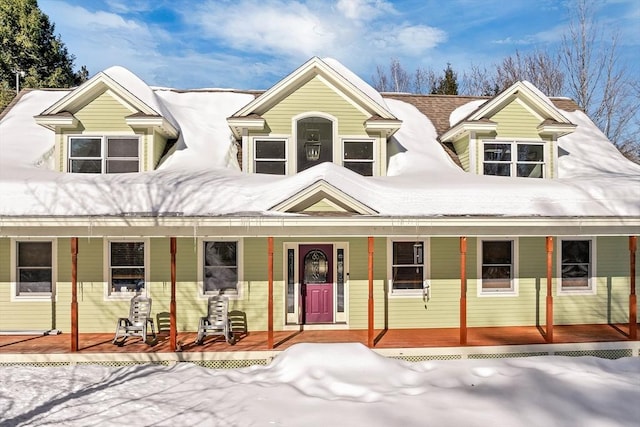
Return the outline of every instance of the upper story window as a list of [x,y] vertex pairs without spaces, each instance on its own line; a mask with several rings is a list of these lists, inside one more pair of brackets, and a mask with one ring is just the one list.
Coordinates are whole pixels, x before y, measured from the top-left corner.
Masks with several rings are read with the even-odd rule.
[[343,166],[351,170],[364,176],[373,176],[374,158],[373,152],[374,150],[374,144],[372,140],[345,140],[343,143]]
[[497,141],[483,142],[483,175],[510,176],[540,178],[544,178],[544,167],[545,163],[544,154],[544,145],[541,143],[521,142],[517,141],[507,142]]
[[74,173],[127,173],[139,171],[139,137],[106,137],[96,136],[94,137],[69,137],[69,158],[68,171]]
[[254,145],[255,149],[254,158],[254,171],[257,173],[280,175],[286,175],[287,166],[286,145],[286,139],[256,139]]
[[333,161],[333,122],[326,118],[316,116],[303,118],[297,121],[297,142],[296,147],[297,155],[297,171],[299,172],[321,163]]

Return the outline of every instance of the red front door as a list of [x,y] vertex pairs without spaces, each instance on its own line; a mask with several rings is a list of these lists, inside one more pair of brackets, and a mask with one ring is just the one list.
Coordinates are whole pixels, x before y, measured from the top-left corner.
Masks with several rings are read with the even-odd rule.
[[333,245],[329,244],[319,244],[317,245],[300,245],[299,250],[299,255],[300,275],[302,288],[303,316],[303,323],[333,323]]

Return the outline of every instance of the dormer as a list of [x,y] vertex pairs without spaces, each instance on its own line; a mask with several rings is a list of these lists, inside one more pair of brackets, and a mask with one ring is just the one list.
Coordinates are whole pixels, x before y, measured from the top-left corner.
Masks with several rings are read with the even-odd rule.
[[112,67],[95,76],[62,98],[35,118],[37,123],[55,132],[55,145],[54,152],[56,169],[62,172],[81,173],[129,173],[153,170],[158,163],[168,141],[176,139],[178,135],[178,128],[170,116],[162,111],[151,88],[130,72],[120,67]]
[[453,123],[451,128],[440,137],[441,142],[452,143],[464,169],[469,172],[480,175],[492,175],[513,177],[550,178],[557,177],[557,139],[574,131],[576,127],[559,111],[549,99],[529,82],[517,82],[509,88],[481,105],[466,117]]
[[399,129],[401,122],[388,109],[380,94],[336,61],[319,59],[314,57],[226,120],[242,148],[242,167],[245,172],[284,175],[292,175],[324,162],[332,162],[366,176],[386,176],[387,160],[386,144],[388,138]]

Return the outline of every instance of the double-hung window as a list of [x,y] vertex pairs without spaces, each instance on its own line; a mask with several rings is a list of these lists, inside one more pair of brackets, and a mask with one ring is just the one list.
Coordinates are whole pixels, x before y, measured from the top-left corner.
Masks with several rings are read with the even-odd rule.
[[125,295],[144,292],[146,279],[145,272],[145,243],[142,241],[109,241],[109,273],[110,295]]
[[139,137],[109,137],[96,136],[94,137],[69,137],[69,158],[68,171],[74,173],[127,173],[139,171]]
[[239,241],[209,241],[207,240],[202,242],[203,256],[203,271],[202,275],[203,287],[203,293],[206,295],[227,294],[238,295],[239,273]]
[[538,143],[515,141],[510,142],[494,141],[483,143],[483,175],[511,176],[537,178],[543,178],[545,161],[544,156],[544,144]]
[[479,239],[479,255],[480,259],[479,268],[480,285],[479,294],[491,295],[492,294],[514,294],[517,292],[516,283],[516,242],[513,240],[485,240]]
[[374,143],[370,140],[345,140],[343,143],[343,166],[363,176],[373,176],[374,158]]
[[391,241],[391,248],[392,255],[391,266],[391,292],[399,294],[422,292],[425,278],[425,241]]
[[271,174],[278,175],[286,175],[287,160],[286,153],[286,140],[282,139],[256,139],[254,145],[255,149],[254,156],[254,169],[255,173]]
[[53,250],[51,241],[18,241],[16,244],[16,296],[44,296],[51,295],[53,288]]
[[560,292],[572,293],[573,292],[593,292],[593,241],[590,239],[560,239],[560,259],[561,277]]

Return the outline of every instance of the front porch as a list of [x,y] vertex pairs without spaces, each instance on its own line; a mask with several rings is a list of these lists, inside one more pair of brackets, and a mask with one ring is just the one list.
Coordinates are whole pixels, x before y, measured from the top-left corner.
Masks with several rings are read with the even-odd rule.
[[[627,324],[610,324],[606,325],[554,325],[554,344],[546,344],[544,331],[536,326],[490,327],[467,328],[467,346],[460,346],[460,332],[459,328],[425,329],[398,329],[376,330],[373,349],[380,352],[391,354],[407,352],[429,353],[435,350],[442,352],[455,348],[471,351],[480,347],[487,349],[508,346],[533,346],[547,353],[544,349],[559,345],[578,348],[581,344],[604,343],[616,343],[623,347],[640,346],[639,342],[629,339],[629,328]],[[203,345],[194,345],[196,332],[179,333],[177,337],[178,351],[172,351],[169,332],[161,332],[155,340],[144,343],[137,337],[128,338],[123,347],[112,344],[113,334],[79,334],[78,355],[117,354],[124,356],[130,354],[147,355],[141,358],[151,361],[167,354],[207,354],[218,359],[213,353],[237,354],[229,358],[242,358],[241,353],[259,352],[267,355],[282,351],[295,344],[302,343],[360,343],[366,346],[368,342],[368,330],[303,330],[299,331],[273,331],[274,349],[269,348],[269,333],[265,331],[237,335],[238,341],[233,347],[220,338],[214,337],[206,339]],[[0,362],[8,360],[7,355],[11,360],[29,359],[28,354],[38,354],[43,356],[71,354],[71,334],[64,333],[59,335],[0,335]]]

